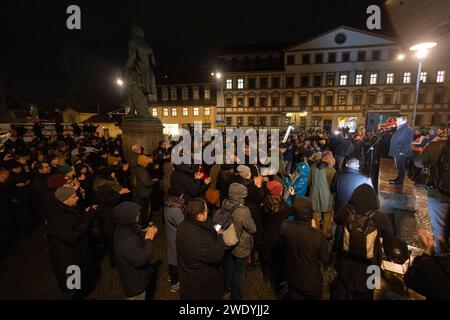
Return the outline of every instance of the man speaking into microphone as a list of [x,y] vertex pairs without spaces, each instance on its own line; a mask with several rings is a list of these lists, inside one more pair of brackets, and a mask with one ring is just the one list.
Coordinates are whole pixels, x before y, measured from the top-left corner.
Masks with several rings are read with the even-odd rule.
[[397,118],[397,129],[392,137],[389,152],[390,156],[394,157],[396,165],[397,171],[397,178],[389,180],[391,184],[402,185],[404,181],[406,168],[406,163],[407,159],[413,155],[411,149],[411,144],[413,141],[413,130],[408,126],[406,117],[402,116]]

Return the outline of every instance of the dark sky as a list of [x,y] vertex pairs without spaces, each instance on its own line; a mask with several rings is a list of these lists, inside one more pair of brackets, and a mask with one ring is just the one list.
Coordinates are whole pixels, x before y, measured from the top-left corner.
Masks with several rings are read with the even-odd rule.
[[[383,3],[376,0],[354,0],[314,1],[296,0],[256,1],[252,0],[204,1],[186,0],[180,1],[124,0],[118,1],[40,0],[36,1],[4,0],[0,2],[0,77],[4,79],[7,95],[16,95],[35,101],[45,108],[52,108],[57,100],[72,94],[94,97],[98,103],[107,104],[116,99],[118,94],[114,81],[123,68],[127,54],[127,46],[130,30],[133,24],[141,25],[146,32],[146,38],[155,53],[159,70],[204,66],[213,69],[215,56],[223,46],[233,44],[260,43],[295,41],[323,32],[342,24],[365,29],[367,5]],[[72,4],[80,5],[82,15],[82,31],[69,31],[66,27],[66,8]],[[386,15],[382,14],[382,33],[391,34]]]

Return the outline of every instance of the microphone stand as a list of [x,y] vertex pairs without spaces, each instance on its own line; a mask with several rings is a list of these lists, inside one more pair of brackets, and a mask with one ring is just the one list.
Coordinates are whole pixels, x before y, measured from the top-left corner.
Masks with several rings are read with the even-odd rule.
[[379,143],[386,134],[387,130],[380,135],[377,139],[369,148],[367,152],[367,155],[368,153],[370,158],[369,163],[369,175],[372,179],[373,185],[376,192],[378,192],[378,176],[376,177],[373,171],[374,171],[373,165],[374,163],[374,158],[375,148],[378,148]]

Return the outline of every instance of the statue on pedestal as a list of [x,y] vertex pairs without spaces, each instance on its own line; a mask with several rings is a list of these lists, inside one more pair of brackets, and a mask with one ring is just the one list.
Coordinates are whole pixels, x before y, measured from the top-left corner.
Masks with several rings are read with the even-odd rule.
[[156,83],[153,69],[156,65],[153,52],[149,45],[145,40],[145,35],[143,29],[137,25],[132,28],[132,37],[129,42],[128,47],[128,57],[125,74],[129,84],[130,110],[125,118],[128,119],[153,119],[152,118],[148,110],[148,103],[151,97],[152,96],[156,96]]

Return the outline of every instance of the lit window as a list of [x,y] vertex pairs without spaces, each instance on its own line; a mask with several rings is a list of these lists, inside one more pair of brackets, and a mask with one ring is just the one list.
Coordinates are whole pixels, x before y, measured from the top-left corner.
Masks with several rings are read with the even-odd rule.
[[163,116],[168,117],[169,115],[169,113],[168,108],[164,108],[163,111]]
[[346,95],[339,95],[338,98],[338,104],[341,105],[345,105],[346,101]]
[[204,91],[204,98],[205,100],[209,100],[210,98],[210,90],[209,88],[205,88]]
[[233,87],[233,80],[231,79],[226,79],[226,89],[232,89]]
[[182,98],[183,100],[187,100],[189,99],[188,88],[184,87],[182,93]]
[[153,108],[152,111],[152,115],[153,117],[157,117],[158,115],[157,108]]
[[403,82],[404,84],[408,84],[411,83],[411,72],[404,72],[403,77]]
[[165,88],[162,90],[163,100],[164,101],[168,101],[169,99],[169,95],[168,90],[169,89]]
[[205,107],[204,111],[204,115],[206,116],[210,116],[210,108],[209,107]]
[[199,100],[200,98],[199,92],[199,88],[198,87],[194,87],[193,92],[193,99],[195,100]]
[[[239,78],[237,82],[238,84],[238,89],[244,89],[244,80],[243,78]],[[228,83],[227,81],[227,85],[228,86]],[[227,89],[229,88],[227,87]]]
[[357,73],[356,76],[355,81],[355,85],[362,85],[363,81],[363,74],[361,73]]
[[173,108],[171,109],[172,111],[172,117],[176,117],[177,115],[177,108]]
[[420,79],[419,81],[423,82],[421,83],[426,83],[427,79],[427,73],[426,71],[422,71],[420,74]]
[[377,84],[377,80],[378,74],[376,73],[372,73],[371,72],[370,77],[369,83],[372,85]]
[[394,82],[394,73],[387,73],[386,76],[386,84],[393,84]]
[[354,95],[353,104],[356,105],[361,105],[361,96],[359,93],[358,95]]
[[341,73],[339,82],[340,86],[344,86],[347,85],[348,75],[346,74],[342,74]]
[[444,82],[445,78],[445,71],[441,70],[443,71],[438,71],[437,74],[436,82],[440,83]]
[[185,117],[189,115],[189,112],[187,107],[184,107],[183,110],[183,116],[185,116]]
[[193,115],[195,116],[199,116],[200,115],[199,108],[198,107],[194,107],[193,110]]

